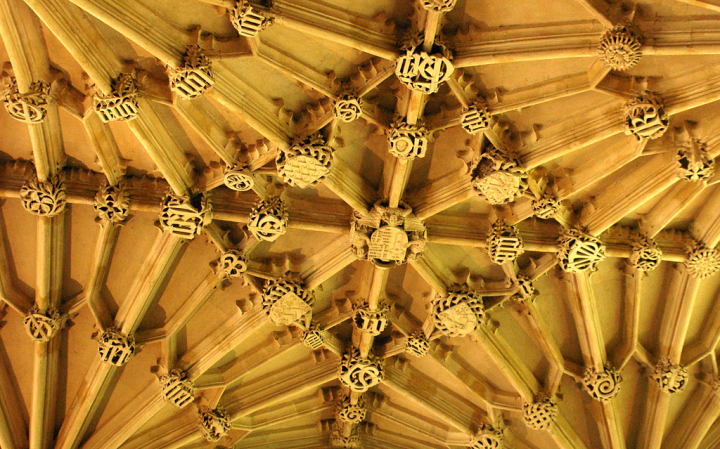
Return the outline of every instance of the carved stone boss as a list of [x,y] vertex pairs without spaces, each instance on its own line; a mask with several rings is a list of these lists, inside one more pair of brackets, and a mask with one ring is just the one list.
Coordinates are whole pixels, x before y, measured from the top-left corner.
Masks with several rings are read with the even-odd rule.
[[211,223],[212,219],[212,206],[207,195],[201,193],[190,197],[179,197],[171,193],[166,196],[162,204],[160,219],[160,224],[162,228],[183,239],[191,239],[200,234],[203,228]]
[[480,325],[484,323],[485,313],[481,297],[473,291],[465,287],[457,287],[451,291],[445,296],[437,299],[433,302],[432,309],[432,318],[436,327],[446,335],[450,337],[454,337],[466,335],[472,332]]
[[288,326],[294,324],[301,324],[301,327],[305,328],[309,327],[312,316],[312,309],[315,299],[313,294],[308,292],[295,282],[288,279],[276,279],[278,280],[269,281],[263,293],[263,308],[272,321],[279,326]]
[[15,78],[13,78],[10,84],[8,92],[5,99],[5,106],[10,116],[17,120],[27,123],[39,123],[43,121],[47,113],[49,98],[50,87],[46,82],[39,81],[31,83],[29,92],[20,93]]
[[362,357],[358,348],[354,348],[344,354],[339,369],[339,378],[342,383],[353,391],[360,393],[364,393],[370,388],[380,383],[384,378],[384,360],[375,357],[371,352],[367,357]]
[[139,110],[138,99],[139,93],[135,78],[129,73],[120,74],[118,78],[114,79],[112,83],[112,93],[105,95],[97,91],[94,96],[94,108],[104,122],[115,121],[122,121],[131,120],[136,118]]
[[302,140],[286,150],[279,150],[276,159],[277,171],[281,178],[288,184],[302,188],[306,188],[317,184],[328,176],[332,167],[334,149],[326,144],[322,136],[316,135]]
[[261,200],[252,210],[250,216],[250,220],[247,226],[252,235],[258,239],[272,242],[276,240],[287,232],[288,215],[284,201],[278,197],[274,197],[267,200]]
[[45,182],[41,182],[36,178],[28,180],[22,187],[20,191],[20,196],[21,202],[25,210],[35,215],[49,217],[57,215],[64,211],[67,201],[67,197],[64,182],[60,176],[56,176]]
[[199,46],[195,45],[189,45],[183,57],[184,66],[177,68],[168,68],[168,72],[171,89],[184,99],[193,99],[202,95],[215,84],[214,76],[209,58],[204,54]]
[[398,79],[410,89],[422,92],[426,94],[431,94],[437,92],[440,84],[448,79],[454,70],[454,68],[451,62],[452,56],[448,50],[443,46],[435,44],[429,53],[423,50],[423,45],[421,44],[412,47],[407,47],[405,54],[396,60],[395,73]]
[[118,366],[123,366],[135,352],[135,341],[133,337],[121,333],[117,330],[111,328],[102,333],[99,340],[99,346],[98,350],[102,361]]

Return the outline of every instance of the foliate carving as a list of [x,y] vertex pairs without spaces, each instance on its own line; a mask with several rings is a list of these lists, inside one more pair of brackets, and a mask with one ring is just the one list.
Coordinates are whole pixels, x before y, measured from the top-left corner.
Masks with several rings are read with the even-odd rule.
[[651,139],[656,139],[662,136],[668,128],[669,122],[669,118],[659,98],[649,93],[630,100],[624,107],[624,130],[627,135],[634,134],[639,140],[644,138]]
[[361,105],[362,100],[355,94],[350,92],[346,92],[338,96],[333,105],[336,117],[343,122],[351,122],[360,118],[362,111]]
[[354,314],[353,321],[357,329],[374,336],[379,335],[383,332],[387,325],[388,321],[387,317],[388,307],[383,303],[378,304],[378,307],[372,311],[366,301],[358,307],[357,307]]
[[364,420],[366,415],[366,407],[364,397],[360,396],[355,404],[352,403],[350,395],[343,395],[343,396],[338,403],[337,412],[338,417],[341,421],[349,423],[358,423]]
[[675,393],[683,390],[687,384],[688,376],[688,372],[686,368],[679,364],[673,364],[670,360],[665,358],[660,360],[656,366],[652,378],[658,385],[661,390],[670,393]]
[[629,263],[634,267],[640,270],[647,271],[652,271],[658,266],[662,259],[662,252],[658,247],[655,241],[644,234],[640,233],[636,233],[631,237],[632,245],[632,251],[629,258]]
[[304,345],[309,348],[313,350],[318,350],[324,345],[325,341],[325,331],[321,329],[320,325],[316,322],[312,321],[308,329],[303,331],[302,336],[302,340]]
[[5,98],[5,106],[10,116],[17,120],[27,123],[39,123],[43,121],[47,113],[50,87],[47,83],[41,81],[33,82],[30,86],[29,92],[21,93],[19,92],[16,80],[13,78],[10,84],[8,93]]
[[189,197],[179,197],[170,192],[165,198],[161,207],[160,224],[163,229],[181,238],[188,239],[192,239],[201,233],[203,228],[211,223],[213,217],[212,210],[212,206],[206,194],[202,193]]
[[257,36],[258,33],[266,28],[274,22],[274,18],[267,16],[265,12],[257,8],[250,5],[247,1],[241,0],[236,3],[235,7],[228,11],[231,22],[241,36],[252,37]]
[[446,296],[438,298],[433,302],[432,309],[432,318],[436,328],[443,332],[446,336],[453,337],[466,335],[472,332],[480,325],[484,322],[485,316],[484,307],[480,295],[473,291],[465,287],[460,287],[449,292]]
[[540,394],[533,403],[524,403],[523,408],[523,418],[527,426],[537,430],[548,430],[554,422],[558,414],[557,405],[547,396]]
[[52,308],[45,310],[41,310],[35,305],[26,315],[23,321],[26,331],[33,340],[43,342],[49,342],[56,334],[62,326],[62,319],[60,314],[57,310]]
[[461,117],[461,126],[470,134],[475,134],[490,127],[491,116],[488,111],[487,107],[483,104],[476,104],[463,109]]
[[20,199],[25,210],[35,215],[49,217],[57,215],[63,212],[66,206],[67,200],[64,181],[61,177],[57,176],[41,183],[37,178],[30,179],[23,185],[20,191]]
[[315,297],[311,292],[308,292],[292,280],[284,279],[275,279],[277,280],[269,281],[263,293],[263,308],[272,321],[279,326],[287,326],[296,323],[309,322],[312,315],[312,306],[314,305]]
[[457,0],[422,0],[421,4],[423,8],[429,11],[442,12],[448,12],[452,10],[455,6]]
[[428,145],[428,136],[426,128],[408,124],[401,120],[392,125],[388,131],[387,136],[389,144],[390,153],[396,157],[404,159],[412,160],[416,158],[423,158],[426,153]]
[[224,185],[232,190],[239,191],[249,191],[254,187],[255,183],[254,179],[251,173],[246,168],[236,167],[226,167],[224,174]]
[[679,178],[689,181],[700,181],[705,180],[713,176],[715,172],[714,160],[709,157],[706,144],[697,139],[691,139],[680,143],[676,155],[676,171]]
[[129,201],[130,199],[124,184],[122,182],[115,186],[109,185],[103,186],[97,193],[92,204],[100,219],[114,223],[118,223],[124,221],[127,217],[129,213]]
[[247,259],[242,252],[231,248],[222,254],[218,262],[218,268],[225,278],[237,278],[242,276],[247,269],[248,260]]
[[504,446],[504,434],[502,430],[486,424],[482,424],[468,447],[471,449],[502,449]]
[[424,51],[422,43],[416,46],[407,48],[406,53],[396,60],[395,73],[398,79],[410,89],[429,94],[437,92],[440,84],[448,79],[454,70],[454,68],[451,62],[452,56],[450,52],[444,46],[436,44],[429,53]]
[[384,379],[384,360],[376,358],[372,353],[365,357],[361,355],[359,349],[353,348],[351,351],[344,354],[339,369],[339,378],[342,383],[353,391],[360,393],[364,393],[369,389],[378,384]]
[[687,247],[688,253],[685,265],[689,273],[696,278],[703,279],[712,275],[720,269],[720,252],[717,248],[712,249],[699,242],[693,242]]
[[317,184],[328,176],[332,167],[334,151],[319,134],[302,140],[295,144],[291,148],[280,150],[276,158],[277,171],[281,178],[288,184],[302,188],[306,188]]
[[171,89],[179,94],[178,95],[186,99],[194,99],[204,94],[207,90],[213,86],[215,82],[210,60],[202,51],[198,45],[189,45],[183,57],[184,66],[177,68],[168,68],[168,72]]
[[218,442],[222,437],[226,436],[231,427],[229,415],[223,410],[218,408],[213,410],[206,406],[201,406],[198,411],[199,419],[199,424],[200,430],[204,437],[210,442]]
[[341,426],[333,425],[330,436],[330,446],[334,448],[357,448],[361,447],[361,443],[359,435],[357,426],[354,426],[351,430],[351,434],[348,436],[344,436]]
[[514,261],[518,256],[524,252],[524,246],[521,238],[515,226],[508,225],[502,218],[493,223],[490,234],[487,239],[487,252],[493,262],[500,264],[507,262]]
[[601,39],[598,49],[598,56],[603,62],[605,66],[617,71],[622,71],[631,68],[637,64],[641,57],[641,42],[639,37],[630,27],[623,25],[617,25],[612,28],[607,30]]
[[491,204],[502,204],[514,201],[528,188],[525,181],[526,176],[518,160],[505,151],[501,151],[490,147],[479,156],[471,165],[472,186],[477,193]]
[[589,366],[584,373],[583,383],[584,387],[588,394],[595,399],[602,401],[608,401],[618,394],[622,378],[619,372],[607,366],[603,371],[598,371]]
[[522,300],[532,300],[536,295],[536,290],[534,286],[533,281],[527,276],[521,273],[516,276],[516,280],[518,289],[516,296],[517,297]]
[[350,238],[352,247],[358,258],[362,260],[369,260],[374,264],[380,267],[389,267],[415,260],[420,257],[425,247],[426,229],[422,221],[413,215],[410,207],[403,203],[399,204],[398,208],[387,207],[387,202],[381,202],[375,204],[369,213],[363,216],[356,213],[351,222]]
[[534,215],[538,218],[543,219],[548,219],[553,217],[559,210],[560,203],[556,199],[548,197],[537,199],[532,201],[532,206]]
[[120,74],[118,78],[114,79],[112,83],[112,93],[107,96],[97,91],[94,96],[94,108],[104,122],[115,121],[123,121],[135,119],[137,116],[139,108],[138,101],[138,89],[134,77],[130,74]]
[[559,249],[558,254],[559,263],[564,272],[580,272],[588,270],[596,271],[596,264],[605,258],[605,247],[600,239],[584,233],[576,229],[564,229],[558,240]]
[[135,339],[131,336],[122,334],[117,329],[111,328],[101,334],[99,341],[99,347],[98,349],[101,360],[116,366],[123,366],[135,352]]
[[177,407],[182,408],[191,403],[194,399],[195,388],[193,380],[189,379],[184,371],[177,369],[160,377],[161,390],[161,394],[164,401],[171,403]]
[[408,337],[406,341],[405,352],[416,357],[423,357],[429,353],[430,343],[424,332],[418,331]]
[[271,242],[276,240],[287,232],[288,215],[284,201],[277,196],[267,200],[261,200],[252,210],[250,216],[250,220],[248,224],[248,229],[255,238]]

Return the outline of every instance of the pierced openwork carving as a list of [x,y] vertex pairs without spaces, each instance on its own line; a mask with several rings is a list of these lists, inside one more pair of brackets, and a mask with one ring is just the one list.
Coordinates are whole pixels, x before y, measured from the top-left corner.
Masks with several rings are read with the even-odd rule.
[[274,18],[267,16],[265,12],[257,8],[250,5],[247,1],[241,0],[236,3],[235,7],[228,11],[232,23],[240,35],[248,37],[256,37],[258,33],[274,23]]
[[130,198],[123,182],[115,186],[111,185],[104,185],[97,193],[92,204],[100,219],[114,223],[118,223],[124,221],[127,217],[129,213],[129,202]]
[[405,352],[413,356],[418,357],[423,357],[428,354],[430,348],[430,344],[429,340],[425,335],[424,331],[417,331],[408,337],[406,343]]
[[415,260],[420,257],[425,247],[426,229],[422,221],[413,215],[410,207],[403,203],[399,204],[398,208],[391,208],[386,206],[387,202],[382,201],[375,204],[370,212],[363,217],[356,213],[351,222],[350,238],[352,247],[358,258],[362,260],[368,260],[380,267],[389,267]]
[[165,198],[162,204],[160,218],[160,224],[163,229],[181,238],[188,239],[192,239],[201,233],[203,228],[211,223],[213,217],[212,210],[212,206],[207,196],[203,193],[198,194],[188,198],[179,197],[170,192]]
[[518,232],[517,227],[509,225],[501,218],[492,224],[491,231],[487,239],[487,252],[493,262],[500,264],[507,262],[514,261],[518,256],[524,252],[524,246],[521,237]]
[[504,446],[503,442],[504,440],[504,434],[502,430],[486,424],[482,424],[468,447],[471,449],[502,449]]
[[457,0],[422,0],[421,3],[424,9],[431,11],[442,12],[448,12],[452,10],[455,6]]
[[29,92],[21,93],[19,92],[16,80],[13,78],[10,84],[8,93],[5,98],[5,107],[12,118],[27,123],[39,123],[43,121],[47,113],[50,87],[47,83],[41,81],[33,82],[30,86]]
[[487,106],[483,104],[475,104],[463,109],[461,117],[461,126],[470,134],[475,134],[481,132],[481,131],[490,127],[491,116],[488,111]]
[[357,329],[374,336],[379,335],[383,332],[386,327],[388,322],[387,313],[389,309],[384,303],[380,303],[375,310],[370,310],[369,305],[365,302],[357,307],[354,314],[353,321]]
[[20,199],[25,210],[35,215],[49,217],[57,215],[63,212],[66,206],[67,200],[64,181],[59,175],[41,183],[37,178],[33,178],[27,181],[22,187],[20,191]]
[[644,234],[640,233],[636,233],[631,237],[632,245],[632,251],[628,262],[635,268],[645,271],[652,271],[658,266],[662,259],[662,252],[658,247],[655,241]]
[[230,249],[222,254],[218,262],[218,268],[222,273],[225,278],[237,278],[242,276],[247,269],[248,260],[243,253],[235,249]]
[[347,92],[338,96],[333,105],[336,117],[343,122],[351,122],[357,120],[362,114],[362,101],[355,93]]
[[360,393],[364,393],[369,389],[378,384],[384,379],[384,360],[376,358],[372,353],[363,358],[358,348],[353,348],[351,351],[344,354],[339,369],[339,378],[342,383],[353,391]]
[[183,57],[184,66],[177,68],[168,67],[168,72],[171,89],[176,92],[182,97],[188,99],[194,99],[204,94],[207,90],[213,86],[215,82],[210,59],[206,56],[198,45],[189,45]]
[[558,258],[561,268],[566,272],[580,272],[590,270],[595,272],[597,263],[601,261],[605,258],[605,247],[600,239],[584,233],[576,229],[564,229],[558,240],[559,249],[558,252]]
[[94,97],[94,108],[104,122],[115,121],[124,121],[136,119],[139,110],[138,99],[139,94],[135,79],[131,74],[120,74],[118,78],[114,79],[112,83],[112,94],[106,95],[96,91]]
[[491,204],[502,204],[512,202],[519,198],[527,188],[525,180],[526,176],[518,160],[511,156],[508,152],[489,147],[471,165],[472,186],[477,193]]
[[330,436],[330,446],[334,448],[357,448],[361,447],[361,441],[358,432],[357,426],[352,427],[350,436],[345,436],[343,433],[342,427],[335,424],[333,425]]
[[682,391],[686,386],[688,379],[688,371],[682,364],[673,364],[670,360],[665,358],[660,360],[656,366],[652,378],[658,385],[661,390],[670,393],[674,393]]
[[410,89],[429,94],[437,92],[441,83],[446,81],[455,70],[451,62],[452,56],[449,50],[444,46],[437,44],[434,45],[429,53],[424,51],[422,43],[413,47],[408,47],[405,54],[396,60],[395,73],[398,79]]
[[712,275],[720,269],[720,252],[717,248],[712,249],[699,242],[694,241],[689,244],[687,249],[688,253],[685,265],[689,273],[696,278],[703,279]]
[[223,410],[219,408],[213,410],[206,406],[201,406],[198,411],[199,419],[198,423],[202,434],[209,442],[217,442],[223,437],[227,435],[231,427],[229,415]]
[[313,321],[308,328],[309,329],[303,331],[302,336],[302,340],[304,345],[309,348],[313,350],[318,350],[324,345],[325,341],[325,332],[318,323]]
[[167,402],[171,403],[179,408],[183,408],[194,400],[195,387],[193,381],[189,379],[184,371],[176,369],[160,377],[161,391],[162,398]]
[[595,399],[602,401],[608,401],[618,394],[620,389],[620,385],[622,381],[622,377],[618,371],[606,366],[603,371],[597,371],[591,367],[588,367],[585,372],[583,380],[584,387],[588,394]]
[[25,315],[23,322],[26,330],[28,334],[33,340],[43,342],[49,342],[56,334],[62,326],[62,319],[60,314],[57,310],[52,308],[45,310],[40,310],[36,305]]
[[358,423],[364,420],[366,415],[366,404],[363,396],[360,396],[355,404],[352,403],[350,395],[343,395],[337,406],[337,414],[339,419],[344,422],[351,423]]
[[291,148],[278,151],[276,162],[278,174],[288,184],[302,188],[306,188],[317,184],[328,176],[332,167],[334,149],[326,144],[322,136],[316,135],[302,140],[295,144]]
[[689,181],[700,181],[705,180],[713,176],[715,172],[714,160],[709,157],[706,144],[697,139],[691,139],[679,143],[678,150],[676,154],[676,171],[679,178]]
[[548,430],[554,422],[558,413],[557,405],[548,397],[540,393],[533,403],[524,403],[523,408],[523,416],[525,423],[527,426],[537,430]]
[[527,276],[521,273],[516,275],[516,280],[518,289],[516,297],[522,300],[532,300],[536,295],[536,290],[534,286],[533,281]]
[[485,317],[485,313],[483,303],[479,294],[465,287],[459,287],[451,291],[445,296],[438,298],[433,302],[432,309],[432,318],[436,327],[446,335],[450,337],[454,337],[466,335],[474,331],[479,325],[483,324]]
[[236,166],[234,167],[226,167],[224,174],[224,185],[232,190],[239,191],[249,191],[254,187],[255,183],[253,176],[246,168]]
[[284,201],[278,197],[274,197],[267,200],[261,200],[252,210],[250,216],[250,220],[248,224],[248,229],[256,239],[272,242],[276,240],[287,232],[288,215]]
[[532,206],[534,215],[538,218],[543,219],[548,219],[553,217],[559,211],[560,203],[556,199],[549,197],[544,197],[532,201]]
[[299,285],[293,281],[288,279],[278,279],[268,282],[263,294],[263,308],[273,322],[279,326],[287,326],[297,323],[301,323],[304,327],[310,324],[315,297],[312,293],[307,291]]
[[111,328],[102,333],[99,339],[99,347],[98,349],[101,360],[116,366],[123,366],[135,352],[135,339],[131,336],[122,334],[116,329]]
[[412,160],[416,158],[423,158],[426,153],[428,145],[428,137],[426,128],[408,124],[401,120],[394,123],[388,131],[387,136],[389,144],[390,153],[396,157],[404,159]]
[[598,47],[598,57],[603,61],[604,65],[612,69],[618,71],[626,70],[636,65],[642,56],[641,49],[641,42],[639,36],[630,27],[623,25],[617,25],[605,32]]
[[627,135],[634,134],[639,140],[644,139],[656,139],[662,136],[668,128],[669,122],[669,118],[660,99],[650,93],[632,99],[623,107],[624,117],[624,130]]

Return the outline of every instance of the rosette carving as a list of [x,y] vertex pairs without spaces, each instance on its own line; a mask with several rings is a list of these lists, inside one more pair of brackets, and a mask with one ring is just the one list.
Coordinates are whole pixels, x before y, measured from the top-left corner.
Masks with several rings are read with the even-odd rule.
[[118,223],[124,221],[127,217],[129,213],[129,201],[130,199],[124,184],[122,182],[115,186],[106,185],[98,191],[94,199],[93,204],[94,208],[101,219],[114,223]]
[[685,262],[685,266],[691,275],[700,279],[704,279],[716,273],[720,268],[720,251],[716,248],[708,248],[703,244],[694,240],[688,245],[687,252],[687,258]]
[[636,65],[641,57],[641,42],[639,37],[636,32],[626,25],[617,25],[612,28],[607,30],[602,37],[598,49],[598,57],[602,60],[605,65],[613,70],[620,71],[626,70]]
[[63,212],[66,206],[67,198],[64,181],[61,177],[57,176],[41,183],[37,178],[30,179],[23,185],[20,191],[20,197],[23,208],[32,214],[40,216],[51,217],[59,214]]

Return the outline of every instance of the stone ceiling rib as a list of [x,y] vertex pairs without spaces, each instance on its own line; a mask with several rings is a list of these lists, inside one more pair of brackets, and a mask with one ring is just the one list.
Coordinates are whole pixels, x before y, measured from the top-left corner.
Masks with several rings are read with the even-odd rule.
[[585,8],[605,27],[609,28],[615,25],[615,21],[610,14],[610,6],[603,0],[575,0]]
[[28,447],[28,430],[23,415],[20,411],[23,406],[20,401],[10,379],[10,371],[4,357],[0,355],[0,447],[11,449],[20,449]]
[[713,424],[720,416],[720,396],[717,390],[717,385],[712,386],[700,381],[687,401],[687,406],[668,432],[663,444],[662,448],[697,449]]
[[99,162],[108,181],[109,185],[116,186],[125,175],[126,164],[123,159],[112,131],[109,125],[103,122],[99,115],[89,110],[83,119],[83,123],[88,137],[92,143]]
[[0,214],[0,301],[4,302],[15,311],[23,315],[27,313],[33,305],[32,300],[18,291],[14,285],[13,278],[8,258],[10,254],[5,244],[5,239],[7,234],[4,216]]
[[641,306],[642,285],[642,281],[645,275],[643,271],[631,266],[630,264],[626,264],[624,268],[624,289],[623,294],[624,300],[622,334],[622,339],[620,345],[613,351],[611,359],[614,365],[619,371],[623,369],[633,356],[637,349],[639,337],[639,326]]
[[713,193],[705,204],[705,208],[698,213],[691,226],[691,232],[695,238],[702,242],[709,247],[713,248],[720,244],[720,213],[717,212],[720,210],[720,189],[717,187],[713,187]]

